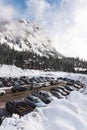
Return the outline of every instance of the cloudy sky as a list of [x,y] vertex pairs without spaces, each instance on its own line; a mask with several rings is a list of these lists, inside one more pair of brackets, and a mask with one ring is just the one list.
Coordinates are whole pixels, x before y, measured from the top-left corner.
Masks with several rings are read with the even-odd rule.
[[87,60],[87,0],[0,0],[0,18],[12,19],[15,18],[25,18],[30,20],[31,21],[35,21],[40,24],[41,28],[42,26],[48,34],[57,50],[66,56],[71,56],[75,57],[79,56],[79,57]]

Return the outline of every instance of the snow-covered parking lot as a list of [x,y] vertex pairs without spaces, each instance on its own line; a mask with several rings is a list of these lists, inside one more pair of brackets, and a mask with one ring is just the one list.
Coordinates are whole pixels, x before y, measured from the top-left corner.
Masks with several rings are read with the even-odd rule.
[[71,79],[78,80],[85,84],[85,89],[83,93],[76,91],[71,92],[67,99],[57,99],[54,101],[53,101],[45,107],[41,108],[37,108],[32,112],[22,117],[20,117],[17,115],[13,114],[13,116],[9,118],[4,119],[1,126],[0,125],[0,130],[21,130],[87,130],[87,94],[86,96],[87,90],[86,91],[87,81],[87,75],[78,74],[74,74],[62,72],[49,72],[30,70],[23,70],[14,66],[5,66],[5,65],[0,67],[0,76],[4,76],[9,77],[9,75],[12,77],[29,76],[31,77],[36,75],[47,76],[62,77],[66,77]]

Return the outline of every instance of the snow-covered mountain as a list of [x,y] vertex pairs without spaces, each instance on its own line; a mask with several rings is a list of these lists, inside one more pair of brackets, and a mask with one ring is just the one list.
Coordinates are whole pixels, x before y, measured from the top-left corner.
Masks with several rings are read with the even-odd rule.
[[56,50],[52,45],[51,41],[49,39],[46,35],[44,31],[36,24],[26,20],[22,19],[23,20],[0,20],[0,42],[1,44],[5,44],[9,45],[10,48],[13,48],[18,51],[25,51],[27,50],[33,53],[35,53],[41,56],[46,56],[50,55],[52,56],[59,55],[57,56],[62,57],[62,55],[56,51]]

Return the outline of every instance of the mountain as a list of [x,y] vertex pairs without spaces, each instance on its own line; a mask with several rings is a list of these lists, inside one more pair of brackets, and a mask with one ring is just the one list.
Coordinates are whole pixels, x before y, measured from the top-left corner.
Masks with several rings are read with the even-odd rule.
[[18,51],[27,51],[25,50],[32,52],[32,53],[36,53],[37,55],[42,56],[48,57],[49,55],[52,56],[57,56],[61,58],[62,56],[61,54],[56,51],[56,50],[52,45],[52,43],[46,35],[44,31],[36,24],[26,20],[22,19],[20,21],[20,19],[18,20],[0,20],[0,43],[2,44],[6,44],[11,48]]

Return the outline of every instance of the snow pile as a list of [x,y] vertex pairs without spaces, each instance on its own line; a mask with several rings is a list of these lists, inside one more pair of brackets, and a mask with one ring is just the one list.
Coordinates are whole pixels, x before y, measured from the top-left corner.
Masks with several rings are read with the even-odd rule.
[[40,74],[39,70],[35,70],[34,72],[34,70],[30,70],[26,69],[24,70],[20,68],[13,65],[1,65],[0,68],[0,77],[14,77],[27,76],[35,76]]
[[17,130],[87,130],[87,95],[84,95],[79,92],[75,91],[73,92],[72,92],[68,98],[69,99],[64,99],[58,100],[58,99],[50,103],[47,107],[43,108],[38,108],[33,112],[24,116],[24,117],[19,118],[19,116],[14,114],[12,118],[8,118],[4,120],[0,128],[0,130],[11,130],[11,129],[15,130],[19,129]]
[[85,84],[86,86],[87,84],[87,75],[83,74],[75,74],[77,73],[73,74],[75,73],[62,72],[58,71],[54,72],[49,71],[47,72],[39,70],[32,70],[26,69],[22,69],[13,65],[0,65],[0,77],[13,77],[28,76],[30,77],[35,76],[50,76],[51,78],[51,76],[55,78],[62,77],[66,77],[74,80],[78,80]]

